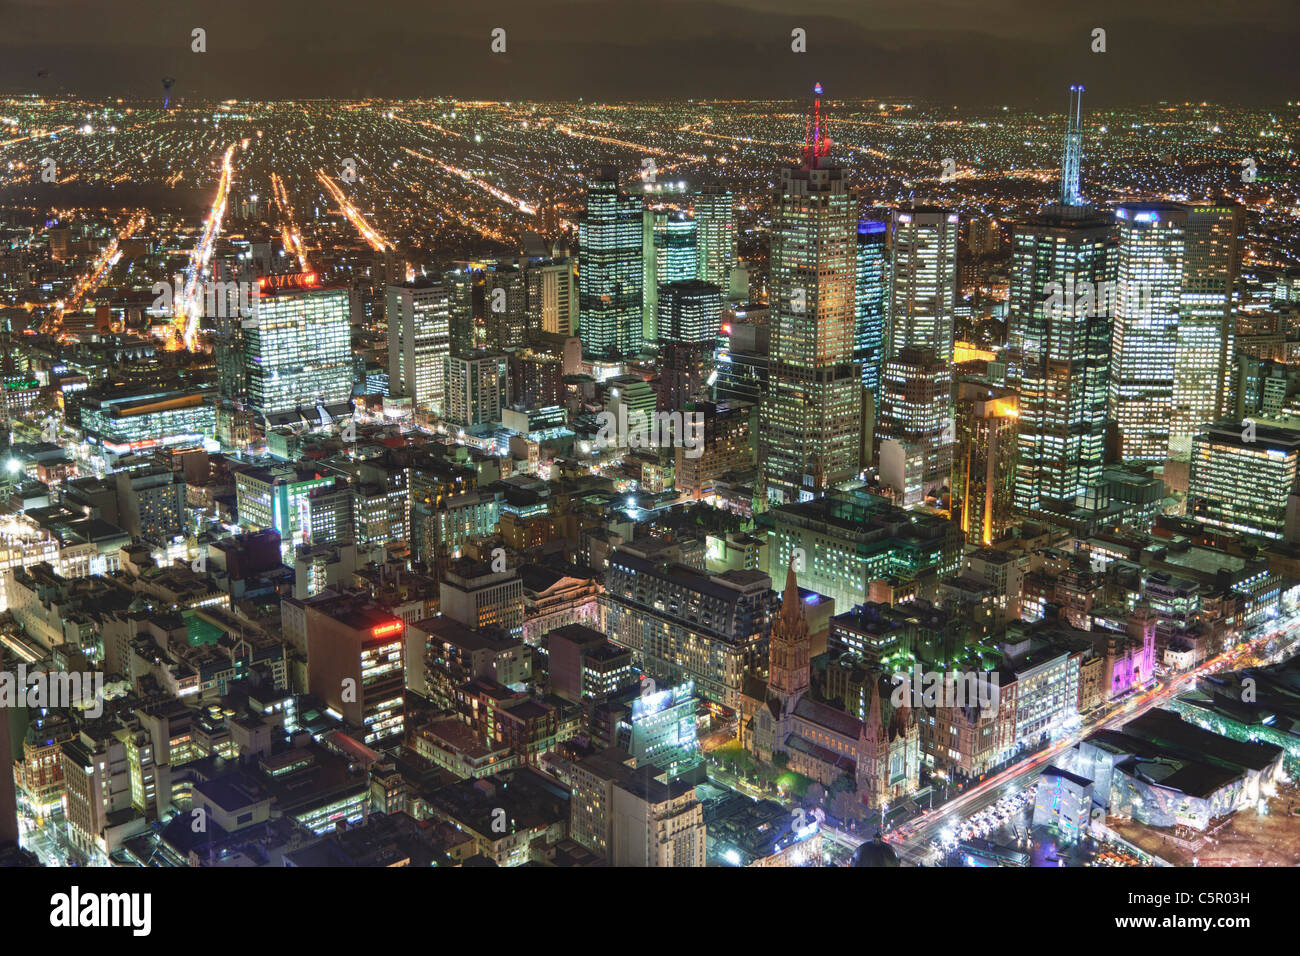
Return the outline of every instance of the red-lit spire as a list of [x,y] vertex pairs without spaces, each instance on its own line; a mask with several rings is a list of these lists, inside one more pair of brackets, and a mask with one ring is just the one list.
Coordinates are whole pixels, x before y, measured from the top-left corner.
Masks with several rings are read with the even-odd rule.
[[823,89],[820,83],[814,85],[814,99],[806,123],[805,141],[803,149],[803,164],[805,168],[814,169],[819,168],[819,158],[829,156],[832,142],[827,134],[825,122],[821,107],[821,100]]

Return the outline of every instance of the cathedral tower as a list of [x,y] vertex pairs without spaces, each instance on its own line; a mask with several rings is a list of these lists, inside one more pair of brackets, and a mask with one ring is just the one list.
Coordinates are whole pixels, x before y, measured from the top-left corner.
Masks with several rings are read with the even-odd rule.
[[780,700],[786,713],[793,709],[801,696],[808,690],[810,683],[810,636],[805,612],[799,595],[793,561],[788,569],[781,609],[770,630],[768,689],[770,696]]

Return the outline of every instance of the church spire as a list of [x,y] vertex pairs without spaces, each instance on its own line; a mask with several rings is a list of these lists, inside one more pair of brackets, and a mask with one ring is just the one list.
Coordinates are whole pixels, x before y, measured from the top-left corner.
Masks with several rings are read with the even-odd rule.
[[802,614],[802,605],[799,597],[795,567],[793,555],[788,566],[785,587],[782,602],[782,616],[792,619],[798,615]]
[[793,558],[787,570],[787,578],[780,611],[772,622],[769,638],[769,664],[768,687],[773,694],[793,704],[810,686],[810,637],[807,619],[799,593]]
[[863,738],[869,740],[880,739],[884,737],[885,733],[882,720],[879,680],[872,680],[872,695],[867,717],[863,727]]

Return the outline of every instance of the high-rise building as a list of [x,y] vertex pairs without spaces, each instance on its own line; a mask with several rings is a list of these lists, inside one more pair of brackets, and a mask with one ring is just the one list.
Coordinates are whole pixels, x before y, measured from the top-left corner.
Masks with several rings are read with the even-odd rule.
[[321,287],[315,273],[288,276],[270,276],[260,279],[256,319],[244,322],[245,358],[249,404],[258,412],[269,417],[322,406],[328,409],[349,404],[354,381],[348,289]]
[[669,212],[661,221],[656,214],[655,228],[656,283],[663,285],[681,281],[695,280],[698,276],[698,236],[696,220],[685,212]]
[[450,354],[452,291],[446,284],[427,281],[386,286],[386,316],[388,325],[389,395],[410,397],[417,407],[441,413],[445,399],[445,359]]
[[496,352],[524,345],[527,339],[527,286],[526,273],[518,264],[511,262],[499,262],[484,270],[484,333],[485,347]]
[[629,751],[636,760],[636,767],[651,765],[662,769],[670,780],[690,773],[700,766],[701,760],[697,731],[697,712],[699,705],[691,682],[687,681],[676,686],[653,690],[646,684],[640,697],[632,703]]
[[672,411],[681,411],[687,402],[706,396],[718,337],[722,302],[721,291],[713,284],[691,279],[672,282],[659,286],[658,321],[661,384],[659,408]]
[[1020,389],[1020,444],[1016,482],[1016,506],[1027,511],[1042,507],[1057,510],[1071,508],[1075,500],[1100,483],[1104,453],[1113,314],[1109,302],[1090,305],[1096,299],[1075,296],[1076,289],[1113,289],[1118,261],[1110,220],[1086,206],[1055,206],[1013,227],[1011,284],[1008,305],[1008,377]]
[[694,196],[693,210],[697,228],[698,278],[715,285],[727,295],[730,287],[731,272],[735,267],[737,255],[737,237],[734,196],[729,189],[719,185],[709,185],[699,188]]
[[860,365],[862,384],[877,406],[879,402],[881,368],[885,357],[887,278],[888,266],[886,252],[888,222],[865,220],[858,223],[857,238],[857,259],[854,361]]
[[234,402],[246,402],[248,395],[248,378],[245,363],[246,339],[243,325],[238,315],[227,315],[218,316],[214,321],[214,356],[218,391],[222,398]]
[[1061,201],[1014,225],[1008,311],[1008,379],[1019,391],[1019,440],[1015,484],[1015,506],[1023,510],[1070,510],[1078,498],[1101,483],[1105,442],[1117,250],[1113,237],[1113,221],[1083,200],[1079,190],[1082,87],[1071,87],[1070,113],[1062,165]]
[[636,355],[642,346],[643,273],[643,210],[639,201],[620,193],[617,168],[603,165],[588,184],[586,210],[579,227],[580,258],[579,273],[580,335],[586,355],[599,358]]
[[1186,255],[1175,361],[1173,407],[1170,442],[1171,457],[1182,457],[1190,453],[1192,437],[1206,426],[1228,412],[1228,388],[1232,370],[1233,342],[1233,293],[1239,260],[1239,238],[1244,222],[1244,209],[1233,201],[1192,203],[1187,206]]
[[1120,458],[1128,460],[1164,462],[1169,452],[1178,332],[1186,254],[1187,207],[1174,203],[1123,203],[1115,209],[1119,230],[1117,289],[1107,416],[1118,425]]
[[483,305],[481,275],[467,266],[447,273],[444,278],[451,291],[450,338],[449,354],[462,354],[482,347],[477,322],[481,315]]
[[961,524],[967,543],[978,547],[988,545],[1001,536],[1013,522],[1018,410],[1015,391],[978,382],[963,382],[958,385],[956,400],[956,435],[951,486],[955,509],[960,504]]
[[661,341],[659,353],[660,385],[658,399],[658,408],[663,411],[682,411],[688,403],[707,397],[709,390],[708,384],[713,368],[714,349],[708,344],[695,342]]
[[703,424],[699,431],[701,443],[697,454],[680,445],[675,450],[675,467],[677,487],[680,492],[697,498],[707,498],[712,494],[714,482],[731,471],[742,471],[753,466],[754,458],[754,443],[752,421],[756,408],[751,404],[743,401],[715,402],[699,401],[686,406],[689,412],[698,415]]
[[[658,405],[658,395],[654,385],[637,375],[626,375],[607,380],[609,385],[606,395],[606,409],[614,416],[616,421],[624,421],[624,415],[629,422],[649,422],[654,420],[654,414]],[[625,436],[619,435],[619,441],[623,440]]]
[[856,235],[856,201],[849,191],[844,168],[830,164],[830,141],[824,125],[819,84],[809,119],[801,166],[782,168],[774,200],[771,234],[771,340],[768,390],[760,409],[760,478],[768,500],[776,503],[806,500],[859,473],[862,383],[853,363],[857,260]]
[[357,465],[357,481],[353,489],[355,497],[353,508],[355,542],[360,549],[400,542],[409,543],[411,539],[411,487],[409,467],[393,462],[385,463],[377,459]]
[[182,476],[165,467],[154,466],[119,471],[113,477],[117,486],[118,512],[117,523],[134,537],[161,544],[185,533],[191,525],[186,506],[185,490],[186,484]]
[[445,359],[446,398],[443,416],[447,422],[464,427],[496,424],[501,421],[503,410],[509,406],[509,365],[507,355],[479,351],[471,354],[451,355]]
[[694,786],[685,780],[661,781],[662,771],[652,766],[629,767],[603,752],[585,758],[573,768],[569,831],[575,840],[615,866],[658,867],[705,866],[706,840],[702,805],[695,796]]
[[715,398],[720,401],[742,401],[752,403],[757,411],[767,390],[770,371],[770,330],[765,321],[760,325],[751,313],[745,313],[745,319],[738,313],[723,324],[723,344],[718,351],[718,376],[715,386]]
[[889,320],[887,355],[895,355],[908,346],[932,348],[943,362],[948,363],[953,359],[954,320],[957,292],[958,213],[947,209],[917,206],[910,209],[893,211],[891,220],[892,246],[890,261]]
[[952,413],[952,372],[949,363],[940,358],[933,349],[908,346],[884,363],[881,386],[881,402],[876,424],[881,482],[892,489],[895,500],[906,506],[920,504],[928,497],[937,497],[950,480],[952,448],[955,437]]
[[510,390],[513,401],[525,407],[545,407],[564,404],[564,368],[562,356],[524,349],[512,351],[509,355],[509,363],[512,377]]
[[688,279],[660,284],[658,304],[659,308],[658,333],[661,342],[670,341],[713,345],[717,342],[722,305],[722,292],[717,286],[700,280]]
[[1187,516],[1213,529],[1295,541],[1300,517],[1300,424],[1291,420],[1272,422],[1248,420],[1246,427],[1234,421],[1221,422],[1197,434],[1192,442],[1187,509]]
[[[69,843],[83,851],[107,852],[109,842],[105,832],[110,829],[110,817],[130,808],[132,804],[131,777],[124,741],[111,732],[85,729],[77,737],[62,744],[61,751],[65,789],[65,811],[66,833]],[[9,763],[6,776],[12,777],[12,763]]]
[[[313,496],[338,489],[338,475],[326,474],[307,464],[278,464],[268,467],[244,465],[233,468],[238,522],[241,527],[256,530],[272,528],[280,535],[282,553],[288,558],[299,545],[332,542],[340,540],[334,537],[340,527],[350,527],[350,511],[339,511],[350,507],[350,496],[345,488],[336,495]],[[325,536],[320,542],[312,536],[317,532]]]
[[697,275],[697,233],[695,220],[684,212],[661,205],[645,208],[643,222],[643,337],[648,344],[662,337],[657,328],[659,313],[659,300],[662,286],[681,281],[695,280]]
[[569,336],[575,334],[578,324],[578,286],[574,262],[567,258],[555,260],[529,263],[526,273],[528,324],[530,332]]

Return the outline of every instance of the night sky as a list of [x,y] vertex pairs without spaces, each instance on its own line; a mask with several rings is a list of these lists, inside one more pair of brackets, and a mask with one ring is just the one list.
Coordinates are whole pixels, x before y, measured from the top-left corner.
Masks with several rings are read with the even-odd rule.
[[[982,0],[735,0],[731,2],[607,0],[494,0],[449,4],[435,0],[222,0],[0,0],[0,91],[156,96],[163,75],[175,76],[175,96],[273,99],[312,96],[451,96],[494,99],[716,97],[800,97],[819,79],[832,97],[909,97],[973,106],[1034,105],[1059,108],[1060,90],[1082,80],[1097,107],[1169,99],[1268,104],[1300,97],[1300,2],[1290,0]],[[190,52],[190,30],[207,29],[207,53]],[[808,53],[790,52],[792,28],[807,30]],[[507,53],[489,51],[494,27],[507,30]],[[1107,53],[1090,52],[1094,27],[1107,29]]]

